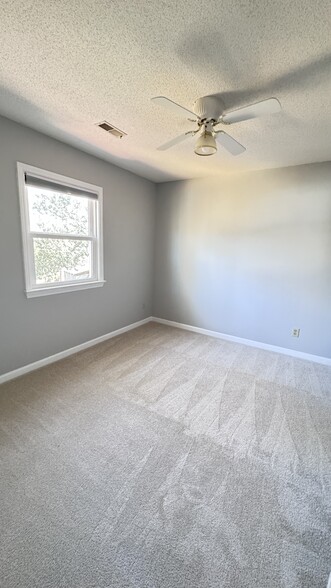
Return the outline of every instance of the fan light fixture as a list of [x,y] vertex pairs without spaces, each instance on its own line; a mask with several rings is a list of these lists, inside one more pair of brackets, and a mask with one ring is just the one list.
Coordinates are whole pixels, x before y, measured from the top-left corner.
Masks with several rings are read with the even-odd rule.
[[223,130],[219,130],[218,125],[229,125],[267,115],[280,112],[281,108],[280,102],[275,98],[271,98],[228,112],[224,112],[224,105],[217,95],[210,95],[197,99],[194,104],[192,111],[163,96],[159,96],[152,98],[153,102],[187,119],[191,122],[195,122],[197,126],[195,130],[190,130],[168,141],[157,148],[160,151],[164,151],[177,145],[194,136],[198,137],[195,146],[195,154],[202,156],[209,156],[217,153],[216,139],[219,146],[220,145],[232,155],[237,156],[244,153],[246,149],[235,139]]
[[200,156],[209,156],[214,154],[217,152],[217,148],[215,138],[212,133],[208,131],[204,131],[197,140],[195,147],[195,153]]

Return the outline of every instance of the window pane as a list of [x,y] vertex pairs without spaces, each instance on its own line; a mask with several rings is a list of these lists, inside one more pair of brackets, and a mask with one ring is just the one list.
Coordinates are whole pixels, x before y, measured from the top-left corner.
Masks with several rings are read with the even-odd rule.
[[88,212],[89,204],[89,199],[85,197],[80,197],[67,194],[62,194],[45,189],[41,189],[27,186],[28,194],[30,225],[30,231],[66,234],[75,234],[85,236],[89,236],[89,216]]
[[44,238],[33,238],[36,280],[36,284],[55,283],[60,283],[77,280],[82,280],[92,278],[92,268],[91,241],[81,240]]

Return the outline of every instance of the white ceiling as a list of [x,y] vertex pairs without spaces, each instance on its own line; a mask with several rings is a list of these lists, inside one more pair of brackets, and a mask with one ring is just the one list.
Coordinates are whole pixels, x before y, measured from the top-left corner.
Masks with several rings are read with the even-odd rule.
[[[0,0],[0,113],[155,181],[223,174],[229,171],[268,168],[320,161],[331,160],[331,6],[326,0],[47,0]],[[266,118],[231,126],[231,134],[248,149],[235,159],[221,150],[214,156],[205,159],[194,155],[192,139],[166,152],[156,151],[157,146],[191,128],[192,124],[151,103],[151,96],[164,95],[190,108],[197,97],[218,93],[228,110],[274,95],[282,102],[283,112]],[[120,141],[96,127],[95,122],[108,121],[129,134]]]

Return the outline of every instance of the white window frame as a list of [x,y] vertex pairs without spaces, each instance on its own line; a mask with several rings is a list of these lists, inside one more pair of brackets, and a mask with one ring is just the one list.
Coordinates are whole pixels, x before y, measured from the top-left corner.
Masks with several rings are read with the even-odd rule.
[[[100,287],[104,286],[103,255],[103,191],[101,187],[26,164],[17,161],[18,185],[22,235],[25,282],[25,293],[28,298]],[[39,178],[58,183],[63,185],[97,194],[94,232],[93,236],[84,237],[71,234],[67,235],[62,234],[40,233],[30,231],[30,226],[28,200],[27,187],[25,183],[25,173],[34,175]],[[35,275],[33,244],[33,237],[47,237],[47,235],[56,238],[82,239],[93,242],[92,252],[94,273],[93,277],[87,279],[70,281],[63,283],[36,284]]]

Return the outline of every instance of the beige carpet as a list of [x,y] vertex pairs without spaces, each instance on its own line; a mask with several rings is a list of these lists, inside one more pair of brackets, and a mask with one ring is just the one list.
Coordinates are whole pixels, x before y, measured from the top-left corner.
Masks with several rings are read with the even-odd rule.
[[331,401],[331,368],[159,325],[150,324],[77,355],[6,384],[0,388],[1,540],[0,565],[0,587],[8,588],[325,588],[331,566],[330,505]]

